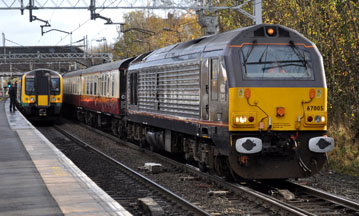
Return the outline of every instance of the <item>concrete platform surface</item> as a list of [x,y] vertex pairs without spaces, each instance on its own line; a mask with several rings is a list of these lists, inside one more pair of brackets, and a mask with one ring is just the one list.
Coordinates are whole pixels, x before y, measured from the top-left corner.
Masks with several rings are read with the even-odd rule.
[[9,99],[5,102],[0,100],[0,215],[132,215],[100,188],[79,169],[61,152],[24,118],[19,111],[9,113]]

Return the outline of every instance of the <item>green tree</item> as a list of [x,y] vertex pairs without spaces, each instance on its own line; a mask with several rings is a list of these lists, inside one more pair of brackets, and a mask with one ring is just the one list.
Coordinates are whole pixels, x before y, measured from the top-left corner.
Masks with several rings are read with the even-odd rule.
[[178,14],[169,14],[167,19],[164,19],[150,12],[140,11],[137,11],[126,14],[124,17],[125,23],[125,33],[118,31],[119,35],[118,40],[114,46],[114,58],[121,59],[137,55],[172,44],[189,40],[196,38],[200,36],[200,27],[197,22],[196,16],[190,13],[182,15]]

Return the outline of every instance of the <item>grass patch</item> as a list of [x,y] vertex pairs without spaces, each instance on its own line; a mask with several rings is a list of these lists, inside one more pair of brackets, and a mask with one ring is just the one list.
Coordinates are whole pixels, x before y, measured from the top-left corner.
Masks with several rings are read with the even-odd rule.
[[335,139],[335,146],[334,150],[328,153],[328,163],[326,168],[334,170],[338,172],[348,174],[354,176],[359,176],[359,141],[350,129],[342,125],[332,125],[328,131],[328,135]]

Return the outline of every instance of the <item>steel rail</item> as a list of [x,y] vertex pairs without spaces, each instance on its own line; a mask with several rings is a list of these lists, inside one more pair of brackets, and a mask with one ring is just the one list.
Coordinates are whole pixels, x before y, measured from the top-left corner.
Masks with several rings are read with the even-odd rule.
[[290,185],[294,185],[294,187],[299,188],[300,188],[300,191],[308,193],[321,198],[330,202],[335,203],[342,206],[350,209],[359,212],[359,203],[354,202],[348,199],[331,194],[328,193],[323,191],[317,190],[317,189],[291,182],[287,181],[288,184]]
[[56,126],[54,126],[54,128],[67,137],[78,144],[86,148],[88,148],[100,155],[102,157],[117,165],[124,171],[128,173],[149,186],[159,191],[168,198],[178,203],[182,206],[196,215],[201,215],[210,216],[210,214],[194,205],[165,188],[146,177],[139,173],[133,170],[111,157],[102,152],[96,148],[88,144],[75,136],[60,128]]

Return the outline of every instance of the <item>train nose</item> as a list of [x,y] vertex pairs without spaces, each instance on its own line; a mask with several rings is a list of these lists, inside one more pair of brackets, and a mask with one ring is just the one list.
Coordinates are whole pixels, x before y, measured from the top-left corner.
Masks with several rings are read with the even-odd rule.
[[261,151],[262,151],[262,140],[258,138],[252,137],[244,137],[246,138],[241,138],[236,140],[235,147],[236,147],[236,151],[240,153],[251,154],[257,153]]
[[319,153],[323,153],[331,151],[334,147],[334,139],[330,137],[324,137],[320,136],[322,137],[315,137],[310,139],[309,142],[309,150],[313,152]]

